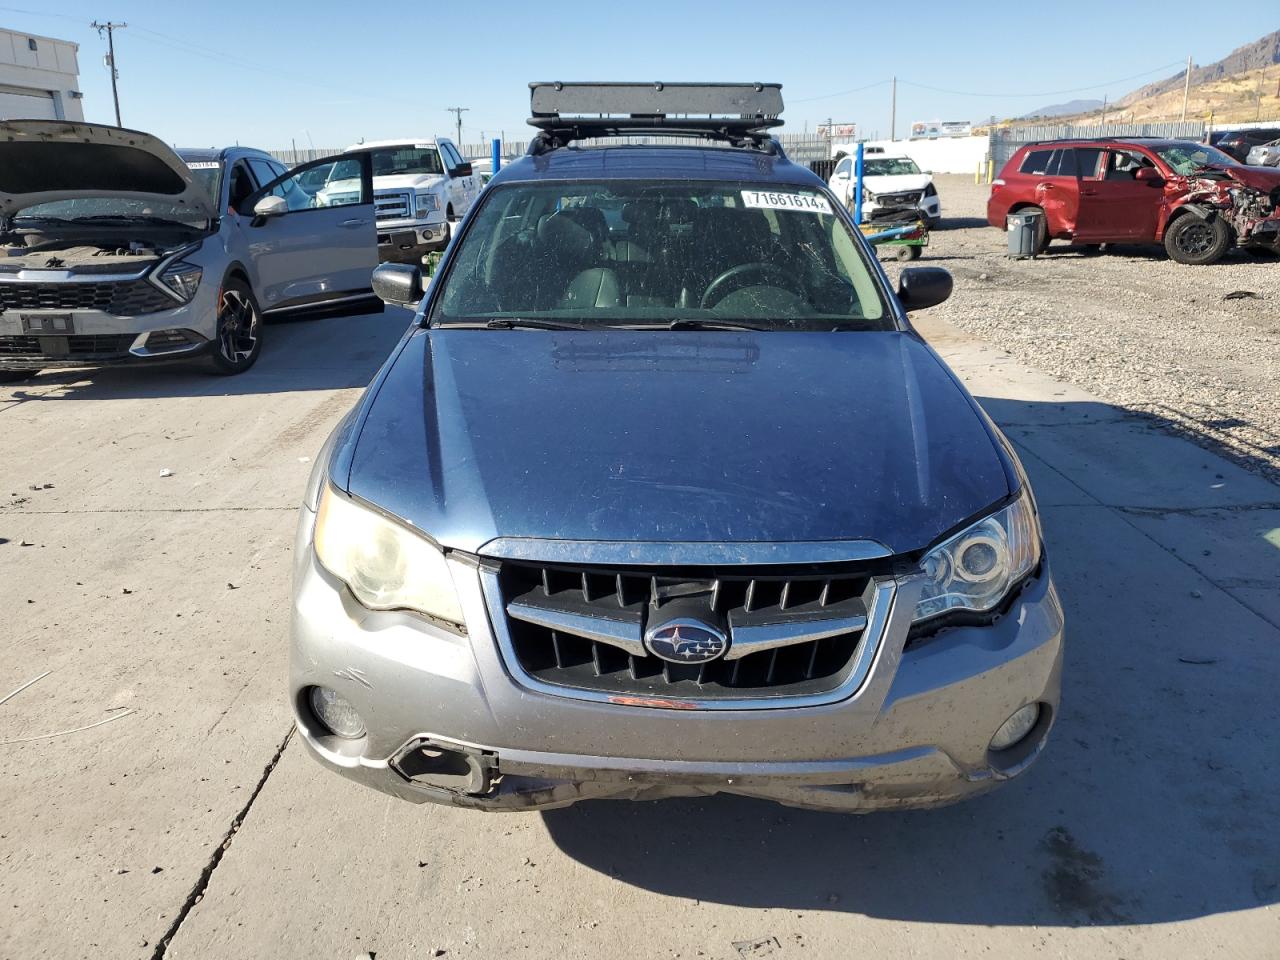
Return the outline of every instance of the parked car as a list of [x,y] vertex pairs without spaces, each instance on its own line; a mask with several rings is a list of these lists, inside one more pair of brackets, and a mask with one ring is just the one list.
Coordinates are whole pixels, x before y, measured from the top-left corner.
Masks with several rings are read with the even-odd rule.
[[[380,260],[418,264],[426,253],[445,248],[451,236],[452,224],[465,216],[484,185],[482,178],[473,172],[471,164],[463,160],[452,142],[446,138],[375,141],[350,146],[346,152],[365,154],[372,158]],[[349,189],[349,180],[326,186],[326,191],[343,192]]]
[[1236,161],[1245,162],[1249,151],[1254,147],[1280,138],[1280,128],[1249,128],[1222,132],[1222,136],[1211,140],[1212,144]]
[[1253,166],[1269,166],[1273,167],[1280,166],[1280,138],[1267,143],[1251,147],[1246,158],[1246,164]]
[[[394,796],[485,810],[542,809],[593,797],[652,798],[730,792],[837,811],[944,804],[988,790],[1022,773],[1041,752],[1057,710],[1064,625],[1030,488],[1013,448],[907,318],[949,296],[952,278],[941,268],[904,268],[895,291],[837,197],[767,134],[782,104],[778,85],[579,85],[535,85],[533,152],[496,174],[424,294],[418,267],[382,264],[374,285],[389,302],[418,305],[416,319],[359,404],[326,441],[303,497],[294,560],[289,696],[302,742],[328,769]],[[583,138],[664,134],[704,137],[705,145],[580,145]]]
[[1213,264],[1234,245],[1270,251],[1280,250],[1280,172],[1245,166],[1212,147],[1191,141],[1114,139],[1054,141],[1026,145],[1015,152],[993,183],[987,209],[989,223],[1004,230],[1009,212],[1041,211],[1037,252],[1042,252],[1054,238],[1087,245],[1162,242],[1171,258],[1185,264]]
[[[919,216],[932,229],[941,221],[941,206],[931,173],[922,172],[912,159],[903,155],[891,155],[883,152],[873,156],[864,154],[864,180],[862,214],[864,222],[896,216],[896,212],[905,208],[918,210]],[[828,183],[834,193],[847,207],[854,202],[855,182],[853,157],[847,156],[839,159]]]
[[[15,382],[45,368],[93,366],[124,361],[158,362],[206,357],[215,372],[234,374],[248,369],[260,355],[263,317],[371,297],[371,273],[376,261],[371,182],[367,159],[325,158],[288,170],[264,152],[243,147],[175,152],[151,134],[100,125],[15,119],[0,124],[0,382]],[[341,207],[318,207],[299,181],[340,161],[365,169],[355,191]]]

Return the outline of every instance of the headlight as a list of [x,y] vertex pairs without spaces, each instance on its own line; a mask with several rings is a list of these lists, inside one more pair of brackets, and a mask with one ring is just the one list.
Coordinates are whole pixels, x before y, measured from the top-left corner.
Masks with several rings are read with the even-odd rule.
[[438,196],[434,193],[416,194],[416,207],[418,216],[423,216],[429,212],[439,210],[440,208]]
[[863,200],[865,202],[874,202],[876,198],[876,194],[864,186],[862,194]]
[[408,609],[445,622],[457,630],[462,629],[464,618],[443,553],[424,538],[339,494],[326,485],[320,501],[315,529],[314,544],[318,561],[331,573],[343,581],[362,605],[376,610]]
[[183,303],[188,302],[194,297],[202,277],[202,267],[183,261],[178,261],[171,264],[161,272],[157,278],[158,282],[171,292]]
[[1037,566],[1040,555],[1040,530],[1026,491],[1018,499],[1002,510],[978,522],[928,553],[920,563],[927,580],[914,614],[917,621],[954,610],[985,612],[999,604],[1013,587]]
[[932,181],[925,186],[923,193],[923,197],[932,197],[937,195],[937,189]]

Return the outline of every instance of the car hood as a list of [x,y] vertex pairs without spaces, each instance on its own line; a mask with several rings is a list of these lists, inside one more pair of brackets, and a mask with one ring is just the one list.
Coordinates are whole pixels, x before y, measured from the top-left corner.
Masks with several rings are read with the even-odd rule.
[[102,125],[60,121],[14,120],[0,122],[0,215],[11,216],[32,205],[59,200],[110,197],[158,201],[188,207],[194,217],[206,219],[215,216],[212,198],[193,178],[186,164],[163,142],[147,133]]
[[915,551],[1009,495],[1011,471],[977,407],[928,347],[911,334],[895,332],[561,332],[433,330],[412,334],[367,410],[344,478],[349,492],[388,511],[448,547],[477,553],[495,537],[625,542],[768,543],[872,539],[895,553]]
[[1242,165],[1221,168],[1237,181],[1261,191],[1268,192],[1280,186],[1280,171],[1271,168],[1253,167]]
[[932,180],[931,174],[911,174],[868,176],[864,176],[864,184],[865,188],[875,193],[890,193],[913,190],[923,190]]
[[444,179],[440,174],[402,174],[378,176],[374,178],[374,189],[421,189],[434,187],[442,183]]

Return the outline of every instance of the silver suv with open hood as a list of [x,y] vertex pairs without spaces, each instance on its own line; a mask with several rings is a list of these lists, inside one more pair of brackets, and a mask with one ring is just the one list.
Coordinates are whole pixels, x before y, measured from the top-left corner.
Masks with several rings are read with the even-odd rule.
[[[255,363],[261,349],[263,316],[367,298],[376,251],[371,170],[366,156],[328,157],[288,170],[268,154],[248,148],[176,152],[150,134],[107,126],[49,121],[0,122],[0,382],[20,380],[41,369],[205,357],[219,373],[239,373]],[[358,188],[334,202],[306,188],[339,164],[347,168]]]

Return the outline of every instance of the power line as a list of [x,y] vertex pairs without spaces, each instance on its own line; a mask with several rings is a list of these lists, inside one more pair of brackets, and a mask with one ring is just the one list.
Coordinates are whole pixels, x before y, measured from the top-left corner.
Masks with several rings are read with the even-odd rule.
[[109,21],[105,23],[100,23],[95,20],[89,26],[97,30],[100,38],[105,29],[107,35],[109,51],[108,56],[108,63],[111,73],[112,90],[117,128],[122,126],[117,84],[118,78],[118,72],[114,50],[113,34],[115,29],[125,29],[129,24],[122,22],[117,23]]

